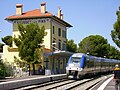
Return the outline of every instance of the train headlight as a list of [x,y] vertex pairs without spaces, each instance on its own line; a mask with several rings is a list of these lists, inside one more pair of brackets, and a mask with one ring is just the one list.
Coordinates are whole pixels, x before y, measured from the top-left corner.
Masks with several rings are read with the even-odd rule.
[[83,69],[84,68],[80,68],[81,72]]
[[79,68],[78,71],[82,71],[83,69],[84,68]]

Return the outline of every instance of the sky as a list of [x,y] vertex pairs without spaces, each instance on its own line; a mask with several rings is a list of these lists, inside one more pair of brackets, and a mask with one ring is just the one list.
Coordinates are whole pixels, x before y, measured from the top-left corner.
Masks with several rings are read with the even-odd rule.
[[[15,15],[16,9],[16,4],[20,4],[19,3],[23,4],[23,12],[25,12],[39,8],[40,8],[40,3],[42,2],[46,2],[46,7],[47,11],[51,12],[52,14],[57,15],[58,6],[59,7],[61,7],[62,11],[62,12],[64,15],[64,20],[72,25],[74,27],[68,28],[67,34],[67,38],[70,40],[74,40],[74,43],[78,45],[84,38],[89,36],[92,35],[100,35],[104,37],[104,38],[108,40],[108,42],[111,46],[115,46],[117,49],[117,47],[112,40],[111,36],[110,35],[112,29],[113,31],[113,25],[116,21],[117,19],[116,10],[117,12],[119,5],[120,7],[120,0],[0,0],[0,30],[1,30],[0,34],[0,38],[10,35],[12,36],[12,32],[13,28],[12,27],[12,23],[6,21],[5,18],[11,15]],[[0,42],[1,43],[2,43],[1,39]]]

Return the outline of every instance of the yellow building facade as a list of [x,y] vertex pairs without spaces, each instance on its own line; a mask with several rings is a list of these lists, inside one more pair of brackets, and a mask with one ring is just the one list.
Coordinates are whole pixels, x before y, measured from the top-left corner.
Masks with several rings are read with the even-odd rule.
[[[43,47],[49,51],[49,52],[61,50],[59,51],[66,51],[66,46],[67,32],[67,28],[69,27],[73,27],[70,24],[63,20],[63,15],[60,8],[58,8],[58,16],[54,15],[46,10],[46,3],[44,2],[42,2],[39,9],[31,10],[32,11],[23,12],[23,5],[21,4],[16,4],[16,14],[14,15],[8,16],[5,20],[12,22],[13,26],[13,35],[11,36],[15,37],[19,37],[17,36],[20,35],[18,28],[18,24],[20,24],[20,23],[24,25],[25,26],[31,23],[38,23],[39,27],[41,28],[43,26],[45,27],[45,31],[47,34],[44,38]],[[3,51],[3,59],[7,62],[14,63],[14,57],[20,58],[19,57],[19,55],[17,47],[14,43],[13,41],[12,47],[4,46]],[[52,63],[55,63],[51,61],[49,61]],[[66,52],[61,52],[64,53]],[[49,57],[51,57],[50,55]],[[46,56],[45,57],[46,59]]]

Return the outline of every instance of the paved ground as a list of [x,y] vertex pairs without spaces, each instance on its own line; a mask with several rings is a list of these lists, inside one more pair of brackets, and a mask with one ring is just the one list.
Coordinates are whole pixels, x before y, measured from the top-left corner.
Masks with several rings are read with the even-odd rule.
[[104,90],[115,90],[115,83],[112,79],[105,88]]
[[[90,90],[115,90],[115,83],[112,78],[112,77],[109,78],[101,82],[92,89]],[[120,89],[119,88],[119,90],[120,90]]]

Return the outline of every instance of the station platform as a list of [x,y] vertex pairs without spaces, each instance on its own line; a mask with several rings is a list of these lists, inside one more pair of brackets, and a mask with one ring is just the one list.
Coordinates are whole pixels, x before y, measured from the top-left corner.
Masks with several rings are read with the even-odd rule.
[[115,83],[112,79],[107,85],[104,90],[115,90]]
[[31,75],[29,76],[16,77],[7,77],[3,79],[0,79],[0,82],[4,82],[11,81],[20,80],[29,78],[33,78],[45,76],[46,75]]
[[12,78],[0,79],[0,90],[14,90],[14,89],[26,86],[29,86],[35,84],[39,84],[48,82],[57,80],[62,79],[68,78],[67,77],[67,75],[65,74],[59,74],[57,75],[35,75],[23,77]]
[[[103,81],[97,85],[92,89],[90,90],[116,90],[115,87],[115,81],[113,81],[113,77],[111,77]],[[119,90],[120,90],[120,89],[119,88]]]

